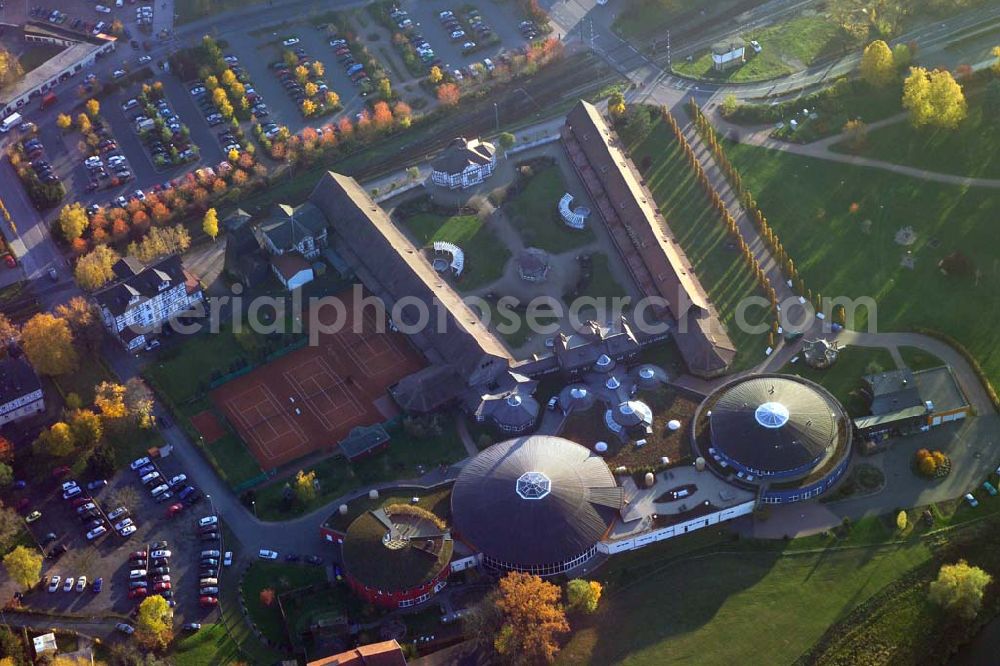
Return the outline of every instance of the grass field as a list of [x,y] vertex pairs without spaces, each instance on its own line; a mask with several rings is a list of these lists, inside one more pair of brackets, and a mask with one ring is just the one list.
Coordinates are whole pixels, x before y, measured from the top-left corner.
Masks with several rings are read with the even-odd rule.
[[904,346],[899,348],[900,354],[906,366],[912,370],[916,371],[939,367],[946,364],[936,356],[917,348]]
[[714,69],[710,50],[691,62],[676,60],[672,69],[677,73],[689,77],[736,82],[764,81],[804,69],[827,57],[843,55],[860,46],[859,42],[850,36],[835,22],[824,16],[801,16],[742,35],[747,40],[758,40],[763,50],[757,55],[746,45],[746,62],[741,66],[719,72]]
[[620,298],[627,294],[624,288],[620,285],[610,269],[608,255],[601,252],[596,252],[591,255],[591,278],[585,289],[580,292],[579,297],[590,297],[600,299]]
[[94,399],[94,388],[103,381],[117,382],[117,378],[108,370],[103,361],[99,356],[79,350],[79,366],[73,373],[53,377],[53,381],[57,384],[60,393],[64,396],[74,393],[81,398],[83,405],[90,405]]
[[185,634],[178,638],[173,645],[171,654],[173,662],[176,666],[215,666],[225,664],[230,664],[241,661],[241,655],[237,646],[229,636],[224,625],[220,624],[204,625],[198,632]]
[[859,391],[863,385],[862,376],[880,371],[893,370],[896,366],[888,350],[878,348],[849,347],[841,350],[837,360],[830,368],[818,369],[808,366],[801,357],[796,364],[787,364],[781,369],[782,373],[797,375],[818,383],[832,393],[836,397],[852,416],[860,416],[868,413],[866,401]]
[[287,642],[284,625],[276,599],[270,606],[264,606],[260,600],[260,592],[267,587],[279,594],[315,583],[317,578],[317,569],[309,566],[266,562],[255,562],[247,571],[243,579],[242,592],[250,619],[273,644],[282,644]]
[[[637,165],[642,165],[642,171],[661,211],[718,311],[738,351],[733,365],[736,370],[748,367],[762,360],[767,343],[767,335],[744,333],[734,324],[737,306],[741,300],[752,295],[764,297],[752,275],[745,266],[722,221],[699,185],[675,138],[661,121],[657,120],[650,134],[638,144],[629,146],[631,154]],[[760,308],[750,308],[745,316],[749,324],[767,321],[768,313]]]
[[313,501],[305,505],[298,503],[287,505],[283,500],[284,482],[276,482],[256,490],[256,510],[260,519],[279,520],[307,513],[356,488],[382,481],[417,478],[421,475],[417,467],[421,464],[426,472],[438,465],[456,462],[467,456],[464,447],[456,431],[453,420],[447,418],[441,436],[418,439],[408,435],[400,425],[389,428],[390,440],[389,449],[370,458],[351,464],[341,457],[331,457],[304,469],[316,471],[321,490]]
[[721,548],[731,552],[685,556],[671,562],[671,544],[651,547],[646,560],[612,562],[596,576],[609,581],[599,611],[576,629],[557,661],[566,664],[651,664],[696,663],[703,665],[749,663],[761,658],[763,663],[791,663],[812,645],[831,625],[903,572],[928,560],[931,553],[922,542],[895,546],[873,546],[841,551],[827,550],[819,553],[785,554],[778,551],[755,550],[753,545],[733,544]]
[[552,165],[536,172],[521,192],[514,195],[504,203],[503,209],[511,222],[517,229],[525,245],[537,247],[553,253],[565,252],[592,242],[595,237],[592,229],[574,230],[563,224],[558,212],[558,202],[567,190],[561,170],[558,165]]
[[403,224],[411,233],[419,245],[429,245],[436,241],[447,241],[455,244],[463,250],[465,257],[465,265],[461,278],[455,283],[458,291],[467,291],[490,283],[500,278],[506,262],[510,256],[510,251],[500,243],[491,229],[476,215],[459,215],[445,218],[439,215],[428,213],[420,213],[403,218]]
[[[994,251],[1000,236],[995,220],[1000,219],[1000,200],[993,191],[927,182],[887,172],[809,159],[743,145],[726,144],[729,154],[801,273],[808,287],[824,296],[871,297],[878,304],[873,329],[882,332],[926,327],[951,335],[967,347],[995,383],[1000,377],[1000,350],[994,342],[1000,321],[1000,300],[994,297],[1000,287],[1000,264]],[[956,252],[967,258],[966,271],[943,275],[937,263]],[[895,242],[896,232],[907,225],[913,227],[917,241],[907,249]],[[871,317],[862,307],[853,326],[866,328]],[[900,265],[908,250],[913,253],[914,269]]]
[[[864,156],[932,171],[981,178],[1000,179],[1000,123],[996,119],[996,114],[984,107],[983,96],[970,94],[968,102],[968,118],[955,130],[948,130],[929,128],[916,129],[907,121],[889,125],[869,132],[866,144],[861,150],[852,152]],[[848,147],[842,143],[832,146],[837,152],[849,152]]]

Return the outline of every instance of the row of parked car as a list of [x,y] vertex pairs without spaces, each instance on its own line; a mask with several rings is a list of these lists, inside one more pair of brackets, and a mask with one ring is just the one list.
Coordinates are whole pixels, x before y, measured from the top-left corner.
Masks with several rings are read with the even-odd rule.
[[98,501],[89,495],[107,485],[107,480],[97,480],[87,484],[87,494],[74,479],[62,483],[62,498],[70,503],[78,518],[88,529],[86,535],[87,541],[93,541],[105,535],[111,526],[122,538],[127,538],[136,532],[137,528],[126,507],[119,507],[105,514]]
[[30,167],[40,182],[47,184],[53,184],[59,182],[59,177],[55,174],[51,164],[45,158],[45,148],[41,141],[38,137],[33,137],[22,142],[22,149],[29,162]]
[[220,566],[231,567],[233,555],[231,551],[221,552],[221,532],[218,517],[210,514],[199,519],[197,525],[198,534],[206,549],[200,552],[198,585],[199,589],[199,605],[206,608],[218,605]]
[[[324,95],[329,89],[327,83],[322,79],[314,75],[311,69],[314,61],[303,48],[295,48],[293,52],[299,62],[294,67],[301,66],[307,68],[309,72],[305,81],[300,81],[286,61],[280,61],[272,63],[271,67],[288,94],[297,105],[301,107],[303,101],[310,97],[304,86],[309,82],[313,83],[316,87],[316,95]],[[357,65],[359,69],[363,74],[363,65]]]
[[[339,63],[344,67],[349,78],[357,85],[359,85],[368,79],[368,75],[365,71],[363,64],[356,62],[347,40],[339,38],[334,39],[329,42]],[[322,87],[319,92],[326,92]]]
[[93,130],[100,140],[93,150],[93,154],[84,159],[84,166],[87,170],[89,180],[86,188],[88,192],[120,185],[130,180],[134,177],[127,159],[119,149],[117,143],[104,123],[98,123]]
[[138,474],[142,483],[149,491],[154,500],[160,503],[173,499],[176,492],[176,499],[189,507],[201,499],[201,491],[194,486],[187,484],[187,474],[178,474],[167,480],[154,463],[149,457],[142,457],[130,463],[130,468]]
[[398,28],[406,34],[417,55],[424,64],[429,68],[436,65],[440,65],[441,62],[428,42],[420,33],[415,31],[413,22],[406,11],[397,6],[392,8],[390,16],[396,23]]
[[172,586],[170,575],[169,561],[172,555],[167,541],[159,541],[150,545],[149,548],[133,552],[129,555],[128,594],[129,599],[141,599],[151,594],[156,594],[166,598],[170,607],[174,606]]

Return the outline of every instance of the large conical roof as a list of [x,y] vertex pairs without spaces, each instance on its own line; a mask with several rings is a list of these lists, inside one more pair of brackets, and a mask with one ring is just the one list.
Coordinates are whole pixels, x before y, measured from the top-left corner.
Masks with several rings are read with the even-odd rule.
[[587,551],[601,539],[621,508],[622,494],[605,462],[583,446],[559,437],[532,436],[504,441],[490,447],[471,460],[458,476],[452,491],[452,515],[456,533],[489,557],[523,567],[552,564],[567,561]]

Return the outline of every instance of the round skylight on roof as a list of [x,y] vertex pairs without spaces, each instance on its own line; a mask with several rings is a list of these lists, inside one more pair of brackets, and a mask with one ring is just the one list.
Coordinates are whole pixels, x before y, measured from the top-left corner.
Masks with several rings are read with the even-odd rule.
[[606,381],[605,385],[608,389],[613,390],[620,388],[621,384],[619,380],[613,376]]
[[654,376],[654,372],[652,368],[646,367],[642,367],[639,371],[639,376],[644,379],[652,379]]
[[507,397],[506,401],[509,406],[516,407],[520,406],[522,403],[522,398],[518,395],[514,394]]
[[581,399],[587,397],[587,392],[586,388],[580,387],[573,387],[570,391],[571,397],[575,399]]
[[766,428],[776,429],[780,428],[786,424],[790,415],[786,406],[778,402],[765,402],[758,406],[755,411],[755,418],[758,424]]
[[516,492],[522,499],[529,500],[540,500],[549,494],[551,490],[551,481],[546,475],[540,472],[530,471],[521,475],[516,482]]

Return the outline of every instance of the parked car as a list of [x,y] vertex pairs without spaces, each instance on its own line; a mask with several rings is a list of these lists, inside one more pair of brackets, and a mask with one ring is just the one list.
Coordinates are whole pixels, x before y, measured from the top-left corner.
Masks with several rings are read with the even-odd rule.
[[283,40],[282,45],[286,47],[294,46],[300,42],[299,38],[293,36],[287,38]]
[[134,461],[130,464],[130,468],[134,471],[139,469],[147,465],[151,462],[149,457],[143,457]]
[[211,596],[201,596],[199,599],[199,605],[203,607],[213,607],[218,605],[218,601],[217,597]]
[[107,529],[102,525],[91,530],[86,534],[86,538],[91,541],[101,536],[106,533]]
[[80,576],[77,581],[75,588],[77,592],[82,592],[86,589],[87,583],[87,576]]
[[42,515],[40,511],[36,510],[27,515],[25,519],[26,523],[32,523],[40,519]]
[[102,479],[93,481],[87,485],[87,489],[91,491],[98,490],[108,485],[108,481]]
[[278,557],[278,553],[275,551],[267,549],[261,549],[258,554],[260,559],[271,560],[276,560]]
[[154,550],[151,554],[151,558],[156,559],[167,559],[172,555],[171,551],[167,550]]
[[52,576],[49,581],[48,592],[54,592],[58,590],[60,586],[61,580],[61,576],[57,574]]
[[134,627],[126,623],[117,623],[115,627],[117,631],[127,635],[132,635],[135,631]]
[[232,565],[233,555],[232,551],[226,551],[223,558],[223,566],[228,567]]
[[122,506],[115,509],[107,514],[108,519],[113,521],[118,519],[129,514],[128,509]]
[[978,507],[979,503],[977,499],[973,495],[972,493],[965,493],[964,498],[972,508]]
[[211,515],[199,519],[198,524],[200,528],[212,525],[216,525],[218,522],[217,516]]

